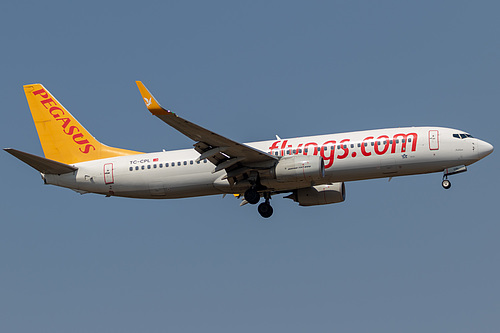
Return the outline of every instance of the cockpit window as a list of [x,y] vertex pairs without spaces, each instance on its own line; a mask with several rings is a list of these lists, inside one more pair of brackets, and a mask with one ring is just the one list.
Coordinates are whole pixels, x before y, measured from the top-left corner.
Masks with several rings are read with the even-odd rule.
[[453,134],[454,139],[455,138],[462,139],[469,138],[473,138],[473,136],[469,134],[461,133],[459,134]]

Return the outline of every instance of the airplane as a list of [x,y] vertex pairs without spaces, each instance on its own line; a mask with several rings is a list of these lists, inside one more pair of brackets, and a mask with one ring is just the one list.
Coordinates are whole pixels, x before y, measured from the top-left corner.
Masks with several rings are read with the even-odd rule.
[[441,127],[414,127],[392,128],[282,139],[278,136],[273,140],[248,143],[239,143],[195,124],[162,107],[141,81],[135,81],[148,110],[153,115],[194,141],[194,148],[178,150],[147,153],[106,146],[93,137],[42,84],[27,84],[24,89],[45,157],[10,148],[3,149],[40,172],[44,183],[71,189],[81,194],[94,193],[109,196],[151,199],[167,199],[230,194],[242,199],[241,204],[258,204],[258,211],[262,217],[268,218],[274,213],[269,201],[273,195],[284,194],[301,206],[313,206],[344,202],[346,197],[345,182],[379,178],[443,172],[442,187],[448,190],[451,186],[448,176],[467,171],[467,166],[491,154],[494,148],[491,144],[473,137],[464,131]]

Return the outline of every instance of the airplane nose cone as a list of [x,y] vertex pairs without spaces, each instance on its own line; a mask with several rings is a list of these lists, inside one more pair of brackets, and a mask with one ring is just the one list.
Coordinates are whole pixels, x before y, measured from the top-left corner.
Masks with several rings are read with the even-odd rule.
[[494,148],[492,145],[484,141],[481,141],[479,147],[479,157],[482,158],[483,158],[487,156],[493,152]]

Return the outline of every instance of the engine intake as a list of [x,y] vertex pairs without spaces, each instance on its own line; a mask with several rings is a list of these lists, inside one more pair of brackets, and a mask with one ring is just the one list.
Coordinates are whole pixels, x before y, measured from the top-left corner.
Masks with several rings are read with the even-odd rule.
[[288,156],[281,158],[274,168],[274,176],[278,182],[283,182],[318,181],[320,181],[324,178],[325,170],[323,158],[316,155],[297,155],[295,156]]
[[343,182],[321,185],[313,186],[308,188],[304,188],[296,190],[290,195],[284,198],[289,198],[299,203],[300,206],[310,206],[330,204],[342,202],[345,200],[345,186]]

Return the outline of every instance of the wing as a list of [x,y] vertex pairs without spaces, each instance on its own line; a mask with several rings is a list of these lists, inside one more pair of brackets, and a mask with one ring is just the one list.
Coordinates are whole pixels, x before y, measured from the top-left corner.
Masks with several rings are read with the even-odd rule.
[[141,81],[136,81],[141,94],[149,111],[166,123],[196,142],[194,145],[196,151],[200,153],[198,160],[207,159],[216,166],[213,172],[216,172],[225,169],[229,177],[234,177],[250,169],[267,168],[274,164],[279,158],[265,152],[227,138],[184,119],[172,112],[163,108],[147,89]]

